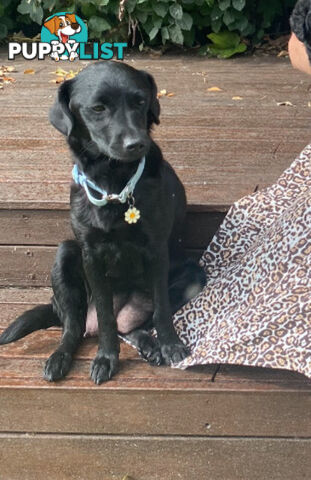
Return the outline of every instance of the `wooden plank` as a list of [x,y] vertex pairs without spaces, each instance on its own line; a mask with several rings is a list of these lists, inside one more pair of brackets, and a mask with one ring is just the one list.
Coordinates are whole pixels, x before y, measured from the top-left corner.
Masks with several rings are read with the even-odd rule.
[[[257,367],[253,367],[233,365],[229,365],[221,365],[219,370],[215,379],[215,383],[217,383],[217,387],[228,392],[234,392],[238,383],[242,389],[244,384],[249,386],[252,382],[254,390],[262,385],[273,385],[276,381],[278,384],[280,371],[276,369],[268,369]],[[286,372],[286,375],[289,382],[293,380],[298,380],[298,376],[306,386],[311,389],[311,380],[303,375],[292,372]],[[311,402],[311,396],[309,400]]]
[[[189,139],[178,140],[174,139],[161,139],[160,146],[165,155],[178,152],[181,157],[187,154],[200,154],[206,156],[206,152],[226,152],[230,151],[234,154],[246,153],[269,154],[275,153],[277,148],[280,144],[279,140],[274,138],[254,139],[249,139],[245,138],[235,141],[231,138],[218,139],[212,138],[207,141],[204,139],[189,142]],[[33,151],[41,151],[48,159],[50,151],[62,153],[68,151],[62,142],[56,142],[48,138],[43,140],[40,136],[37,138],[30,138],[18,137],[14,138],[6,137],[1,140],[0,152],[14,150],[24,150],[27,157],[27,150]],[[282,145],[288,145],[291,152],[300,152],[309,141],[299,139],[292,137],[292,140],[283,141]]]
[[2,266],[0,274],[0,285],[25,286],[46,286],[50,285],[50,273],[53,263],[56,250],[56,247],[26,247],[12,246],[8,247],[0,246],[0,263]]
[[1,227],[0,236],[0,244],[11,244],[14,242],[15,245],[57,245],[65,239],[74,237],[73,236],[70,224],[69,212],[60,210],[0,210],[0,223]]
[[[305,77],[303,83],[297,84],[295,89],[288,83],[297,79],[296,75],[286,82],[286,70],[283,77],[274,75],[270,75],[266,72],[265,76],[266,82],[264,82],[253,72],[245,72],[244,80],[241,78],[242,74],[232,70],[226,77],[214,70],[211,75],[197,75],[195,71],[180,69],[180,74],[176,76],[176,70],[171,72],[167,71],[158,72],[154,69],[150,67],[149,72],[153,75],[158,86],[159,91],[164,88],[169,92],[173,92],[176,96],[169,98],[164,96],[159,101],[173,103],[181,91],[183,94],[182,100],[190,97],[195,98],[205,94],[205,98],[214,98],[218,100],[229,97],[231,101],[233,94],[239,95],[246,99],[250,96],[254,96],[258,103],[263,92],[271,99],[276,96],[275,102],[279,96],[287,94],[289,98],[298,98],[302,91],[306,91],[308,84]],[[17,94],[22,97],[26,97],[25,91],[28,89],[33,89],[34,93],[33,97],[40,96],[44,97],[48,100],[52,100],[57,90],[57,85],[51,83],[48,81],[56,77],[52,75],[38,75],[31,77],[21,76],[17,72],[15,76],[16,82],[5,89],[1,98]],[[215,85],[214,81],[218,82],[217,86],[221,88],[221,91],[214,92],[208,91],[208,87]],[[267,91],[267,83],[269,82],[270,89]],[[249,65],[249,71],[251,68],[251,61]],[[274,67],[277,70],[276,64]]]
[[128,473],[133,479],[146,480],[194,480],[200,478],[211,478],[215,480],[261,480],[273,476],[273,480],[310,479],[311,471],[309,459],[311,451],[311,440],[239,438],[226,439],[222,438],[156,437],[138,437],[114,436],[50,435],[27,434],[23,435],[5,434],[0,437],[1,472],[4,479],[25,480],[50,480],[67,479],[73,480],[84,479],[93,480],[112,479],[121,480]]
[[[50,286],[50,272],[53,265],[57,247],[51,246],[34,246],[30,245],[26,247],[22,246],[9,245],[11,246],[0,246],[0,263],[2,267],[0,273],[0,287],[4,286],[35,287],[43,287]],[[188,255],[197,261],[203,253],[203,249],[187,249]]]
[[[162,56],[140,55],[138,51],[127,55],[124,61],[136,68],[143,68],[149,71],[153,71],[155,75],[160,76],[166,74],[170,76],[176,75],[176,68],[180,69],[184,73],[189,73],[194,76],[200,76],[208,74],[228,77],[232,76],[242,81],[243,77],[240,72],[246,71],[258,80],[258,72],[264,74],[277,81],[285,81],[287,77],[283,74],[288,71],[288,83],[295,80],[300,79],[307,81],[306,77],[292,68],[288,58],[282,59],[270,56],[246,56],[223,61],[216,59],[203,58],[192,54],[188,55],[184,51],[181,56],[177,53],[167,54]],[[29,82],[35,83],[44,78],[49,79],[54,77],[55,63],[48,58],[44,61],[32,60],[25,60],[20,57],[9,63],[15,67],[14,76]],[[74,67],[78,69],[94,63],[93,61],[83,61],[75,60]],[[36,69],[35,75],[31,76],[26,76],[23,74],[24,68],[32,68]],[[4,63],[8,62],[7,57],[7,52],[1,51],[0,57]],[[56,85],[50,84],[51,88]]]
[[[227,210],[234,201],[253,190],[258,185],[267,185],[273,182],[309,140],[307,117],[309,113],[305,98],[309,87],[307,78],[292,69],[286,59],[255,59],[231,60],[226,63],[208,59],[168,57],[153,59],[146,57],[135,56],[126,58],[130,64],[153,72],[160,87],[172,90],[176,95],[170,98],[164,97],[160,99],[163,114],[163,123],[153,131],[166,156],[172,163],[186,185],[190,204],[194,210]],[[3,89],[0,96],[4,127],[1,131],[2,182],[0,208],[13,208],[68,209],[68,185],[70,178],[70,156],[64,140],[48,123],[47,111],[56,94],[56,86],[48,82],[55,66],[50,62],[16,60],[16,83]],[[278,107],[277,101],[285,98],[294,104],[294,108]],[[207,87],[216,84],[224,90],[218,93],[207,92]],[[27,76],[22,73],[27,66],[32,66],[36,71],[35,75]],[[235,103],[232,99],[233,94],[243,96],[243,101]],[[54,165],[52,178],[47,165],[47,161]],[[88,62],[77,62],[74,67],[81,68]],[[40,108],[32,103],[35,97]],[[176,70],[180,73],[176,82]],[[258,71],[262,77],[258,81]],[[286,127],[287,137],[283,133]]]
[[51,288],[0,288],[0,304],[6,304],[9,306],[14,304],[18,304],[25,305],[23,304],[31,305],[29,304],[47,303],[52,295],[52,291]]
[[[168,367],[151,367],[139,359],[135,350],[121,343],[121,372],[111,381],[99,387],[93,384],[89,378],[89,365],[96,352],[97,339],[86,339],[77,353],[73,368],[66,380],[53,384],[45,382],[42,378],[42,371],[45,360],[58,344],[61,332],[50,330],[45,332],[37,332],[13,344],[0,347],[0,432],[12,431],[19,432],[29,431],[48,432],[128,434],[152,434],[224,436],[238,435],[310,437],[310,414],[311,384],[302,376],[289,372],[266,369],[254,369],[247,379],[237,373],[234,384],[224,386],[222,381],[211,382],[214,366],[197,367],[182,371],[172,369]],[[98,411],[105,411],[105,423],[98,422]],[[78,411],[80,420],[76,421]],[[157,414],[156,421],[154,415],[155,410]],[[260,411],[260,415],[253,414]]]
[[[204,137],[204,141],[211,140],[230,140],[241,141],[254,138],[269,139],[284,140],[284,131],[285,125],[281,126],[273,119],[272,125],[262,124],[257,124],[252,127],[247,123],[248,115],[246,114],[242,122],[240,120],[235,123],[231,119],[231,124],[226,126],[221,124],[221,118],[215,125],[215,119],[210,119],[203,125],[192,125],[192,117],[188,118],[189,125],[176,125],[172,117],[169,122],[165,122],[154,129],[153,134],[154,140],[161,144],[164,141],[184,141],[188,140],[201,142]],[[23,137],[29,139],[46,139],[55,143],[65,144],[64,140],[60,133],[49,123],[48,118],[35,117],[31,117],[31,121],[25,122],[25,117],[7,117],[1,118],[5,126],[4,130],[0,131],[0,138],[3,139]],[[294,139],[303,132],[306,137],[308,133],[308,126],[306,121],[304,125],[297,126],[293,120],[290,129]]]
[[249,184],[242,184],[236,185],[230,184],[208,185],[204,185],[196,183],[189,184],[185,183],[184,184],[188,200],[188,209],[193,212],[205,212],[209,211],[222,212],[226,212],[232,205],[235,202],[241,198],[254,192],[257,185],[256,182]]
[[[277,106],[277,102],[285,100],[285,97],[292,102],[293,106],[300,106],[307,103],[305,99],[301,95],[307,93],[307,82],[301,85],[296,85],[296,89],[284,83],[284,79],[271,78],[268,74],[265,77],[265,82],[259,81],[256,77],[246,73],[245,81],[238,77],[236,72],[225,78],[218,74],[214,74],[204,83],[203,78],[193,74],[193,72],[188,72],[182,71],[180,74],[163,72],[159,75],[151,68],[150,72],[154,76],[159,90],[164,89],[175,94],[173,98],[162,97],[159,102],[163,105],[186,101],[191,98],[196,101],[203,101],[221,104],[229,103],[234,104],[252,100],[256,105],[263,104],[261,105],[271,104]],[[27,102],[27,90],[33,90],[32,99],[45,98],[45,101],[51,103],[55,97],[57,89],[56,85],[49,84],[49,79],[54,77],[45,77],[40,80],[31,81],[25,77],[21,79],[16,77],[16,83],[10,87],[6,87],[2,95],[3,103],[14,96],[18,95],[22,103]],[[212,92],[208,91],[208,87],[215,85],[215,81],[217,86],[221,88],[221,92]],[[235,95],[239,95],[243,97],[242,102],[235,102],[231,97]],[[269,89],[267,89],[267,83],[269,83]]]
[[[100,387],[95,386],[90,380],[88,374],[90,360],[96,354],[96,339],[88,340],[77,356],[81,359],[75,362],[74,371],[70,373],[67,380],[53,384],[46,383],[42,378],[42,369],[48,354],[56,347],[60,332],[48,331],[45,341],[40,340],[41,332],[31,336],[32,350],[28,340],[23,340],[12,346],[0,348],[1,393],[0,398],[0,431],[24,432],[24,431],[81,433],[185,435],[225,436],[240,435],[247,436],[310,437],[310,389],[298,376],[292,375],[293,381],[289,381],[287,376],[279,373],[273,384],[266,383],[265,387],[254,390],[237,382],[233,393],[216,389],[218,385],[210,381],[213,367],[196,368],[185,371],[176,371],[167,367],[151,368],[138,358],[134,350],[123,344],[121,351],[121,371],[114,380]],[[98,411],[105,411],[105,422],[98,422]],[[273,376],[269,370],[265,379]],[[260,411],[260,415],[253,414]]]
[[[173,97],[176,101],[171,98],[163,98],[160,100],[161,108],[161,124],[166,116],[172,116],[176,117],[178,123],[184,124],[189,117],[196,116],[205,117],[210,113],[209,120],[211,124],[215,114],[215,122],[222,126],[221,119],[222,111],[226,109],[226,114],[230,113],[227,120],[223,119],[224,122],[223,127],[233,125],[229,122],[232,113],[234,121],[234,112],[240,112],[236,119],[243,124],[243,117],[250,118],[253,116],[251,124],[256,125],[255,121],[257,113],[259,114],[259,123],[265,124],[260,119],[264,114],[271,117],[267,124],[275,125],[279,119],[289,118],[289,126],[296,126],[294,119],[305,118],[306,122],[303,126],[304,129],[306,124],[309,110],[307,103],[308,90],[306,85],[305,89],[298,92],[298,96],[293,97],[286,92],[286,97],[291,99],[296,104],[292,107],[282,107],[277,105],[278,95],[273,94],[272,96],[263,95],[259,96],[255,94],[238,102],[233,100],[231,95],[219,97],[210,94],[202,99],[197,97],[195,103],[188,101],[183,103],[183,91],[179,96]],[[47,119],[47,111],[56,95],[56,89],[51,94],[40,99],[40,107],[30,103],[29,98],[10,94],[0,95],[0,105],[5,115],[16,114],[17,111],[24,114],[27,119],[30,113],[40,115],[44,111],[44,118]],[[269,84],[269,78],[265,81]],[[187,84],[184,88],[190,88]],[[289,88],[295,88],[292,84]],[[253,80],[249,78],[250,83]],[[276,122],[273,124],[272,119]]]
[[[308,129],[308,119],[309,107],[305,106],[295,110],[288,108],[280,108],[276,104],[266,105],[264,109],[259,105],[253,105],[250,112],[248,104],[237,103],[219,106],[209,105],[207,113],[205,105],[198,103],[194,106],[196,113],[195,115],[191,109],[191,105],[184,105],[179,101],[180,109],[185,106],[186,112],[179,111],[178,106],[167,103],[164,110],[162,110],[160,118],[160,126],[154,129],[173,126],[180,127],[213,127],[232,128],[233,125],[238,125],[243,129],[253,128],[266,129],[269,127],[276,128],[289,128],[300,129],[303,131]],[[4,123],[21,119],[41,124],[47,122],[47,111],[40,106],[33,105],[31,109],[25,106],[19,105],[18,109],[9,105],[3,107],[2,116]]]
[[[42,330],[35,332],[21,340],[7,345],[2,345],[0,348],[0,357],[2,360],[7,359],[9,361],[13,359],[26,359],[31,360],[35,359],[46,360],[55,350],[59,344],[61,336],[61,331],[60,327],[54,327],[47,330]],[[78,360],[87,360],[91,361],[95,357],[97,349],[98,341],[97,337],[83,339],[83,341],[76,354],[75,358]],[[136,350],[128,344],[121,342],[121,351],[120,356],[121,360],[139,360],[140,358]],[[22,312],[33,306],[23,305],[18,305],[19,310]],[[1,311],[8,309],[6,305],[1,304]],[[2,321],[1,322],[0,334],[3,332]],[[11,321],[14,320],[13,311],[11,317]]]
[[[174,160],[173,155],[178,155],[179,161],[183,160],[187,166],[187,157],[201,159],[204,165],[203,161],[210,155],[206,152],[217,153],[220,163],[222,160],[222,154],[228,154],[228,151],[238,162],[241,155],[245,156],[265,155],[269,154],[271,159],[276,152],[281,153],[287,151],[287,155],[292,154],[294,159],[294,155],[298,155],[308,142],[305,140],[301,139],[283,142],[273,138],[269,139],[249,139],[234,141],[227,139],[218,140],[214,139],[198,141],[194,141],[184,140],[180,141],[172,140],[164,140],[159,143],[167,159],[171,161],[174,167]],[[23,150],[26,158],[29,151],[33,151],[40,152],[43,158],[49,159],[49,153],[52,149],[57,155],[63,155],[68,166],[66,171],[70,172],[69,163],[68,164],[69,153],[67,149],[54,144],[51,140],[38,139],[12,138],[7,138],[1,141],[0,152],[2,158],[9,151]],[[236,172],[236,176],[241,174],[241,168]],[[242,168],[246,169],[248,165],[242,165]],[[247,181],[244,177],[243,181]]]
[[69,183],[53,183],[55,182],[48,183],[46,182],[41,184],[36,182],[13,182],[1,184],[0,197],[0,208],[23,208],[21,209],[35,208],[52,209],[68,209],[69,203]]
[[237,374],[235,382],[225,385],[220,381],[211,381],[215,369],[213,365],[191,367],[186,370],[181,370],[163,366],[158,368],[151,366],[145,362],[137,359],[137,355],[126,346],[122,344],[122,354],[119,373],[108,382],[98,387],[89,379],[89,371],[90,361],[96,349],[96,339],[88,339],[83,341],[84,345],[77,353],[71,370],[66,378],[56,383],[45,382],[42,377],[42,370],[46,359],[57,345],[61,333],[54,331],[36,332],[18,341],[20,345],[16,344],[16,358],[13,347],[1,346],[0,351],[0,388],[16,387],[58,389],[90,389],[121,390],[158,390],[217,391],[226,394],[230,391],[266,393],[270,392],[307,392],[310,397],[311,386],[310,381],[302,375],[292,372],[256,368],[252,367],[252,377],[247,379],[243,378],[243,370],[240,378]]
[[[157,71],[151,67],[149,71],[154,77],[158,86],[159,91],[164,88],[169,92],[173,92],[175,96],[169,97],[164,96],[160,98],[160,102],[166,102],[173,103],[181,91],[183,92],[183,98],[196,97],[203,93],[207,97],[220,99],[224,98],[232,100],[232,93],[242,96],[242,100],[247,100],[252,94],[255,98],[257,92],[257,103],[264,91],[267,95],[263,100],[287,94],[290,98],[297,97],[302,91],[306,91],[308,86],[308,80],[305,79],[293,88],[293,83],[298,79],[296,75],[287,81],[285,71],[283,78],[281,75],[277,76],[277,65],[272,66],[275,70],[274,74],[265,73],[266,83],[258,78],[258,72],[251,71],[251,61],[249,65],[250,68],[242,80],[236,71],[228,72],[225,77],[214,69],[209,76],[207,71],[199,72],[181,69],[179,77],[174,71]],[[16,82],[9,87],[5,87],[4,95],[12,96],[16,93],[23,95],[22,89],[33,89],[36,95],[41,95],[43,91],[47,101],[53,98],[58,86],[50,83],[50,79],[55,79],[55,75],[38,75],[31,77],[22,76],[17,73],[15,75]],[[214,92],[207,89],[212,85],[215,85],[216,80],[221,91]],[[267,82],[269,82],[270,90],[266,88]]]
[[[250,367],[232,366],[225,365],[221,367],[214,381],[214,385],[219,390],[225,390],[229,392],[234,384],[239,383],[239,388],[243,390],[247,389],[256,390],[260,386],[263,390],[269,388],[274,389],[278,384],[282,390],[291,386],[295,386],[295,388],[311,389],[311,381],[302,375],[291,372]],[[51,288],[1,288],[0,293],[1,317],[1,328],[3,328],[10,322],[14,320],[15,316],[14,308],[20,312],[40,303],[48,303],[52,293]],[[37,332],[13,345],[2,346],[0,350],[1,355],[10,356],[6,352],[13,348],[14,354],[20,357],[27,355],[27,348],[32,355],[36,354],[37,344],[43,344],[40,348],[40,355],[48,356],[57,341],[57,335],[54,333],[50,335],[50,331]],[[92,338],[85,341],[87,345],[82,347],[82,358],[92,358],[93,352],[86,354],[87,350],[93,348]],[[126,351],[124,357],[129,357]],[[124,345],[123,349],[130,348]]]
[[[204,391],[198,392],[190,392],[174,391],[171,384],[167,386],[165,391],[144,390],[116,391],[109,389],[67,389],[29,387],[25,383],[25,387],[1,389],[0,403],[1,407],[0,418],[0,432],[12,431],[17,432],[68,433],[152,435],[197,435],[209,437],[222,436],[237,436],[297,437],[304,438],[310,437],[310,393],[278,393],[272,392],[258,393],[242,393],[237,390],[234,394],[228,395],[223,392]],[[98,422],[99,412],[104,412],[105,421]]]
[[[194,150],[189,156],[174,152],[167,156],[186,188],[190,210],[199,210],[204,211],[221,209],[227,210],[233,202],[245,195],[252,192],[257,185],[268,185],[276,181],[283,170],[289,166],[295,155],[291,152],[276,154],[272,153],[259,156],[255,153],[241,154],[239,158],[232,158],[231,153],[225,152],[220,160],[217,153],[210,153],[206,158],[202,158],[202,153],[197,154]],[[71,167],[69,159],[65,156],[64,160],[56,159],[59,155],[56,151],[55,158],[51,155],[51,160],[55,166],[52,179],[51,173],[46,167],[46,161],[38,151],[32,152],[30,160],[23,162],[23,152],[12,151],[6,151],[6,160],[0,168],[2,175],[2,182],[0,194],[0,208],[68,209],[69,195],[69,187],[71,180]],[[282,144],[275,145],[275,149],[283,150]],[[186,164],[184,158],[188,159]]]
[[[183,179],[187,183],[198,181],[202,183],[213,184],[229,183],[228,178],[231,184],[241,184],[241,177],[248,183],[267,181],[275,181],[284,169],[288,167],[293,160],[293,154],[275,153],[263,154],[259,156],[255,153],[247,152],[242,153],[238,156],[233,156],[230,151],[223,152],[220,159],[218,152],[201,152],[197,154],[192,152],[184,158],[181,151],[175,151],[165,155],[166,159]],[[72,164],[69,151],[61,155],[56,151],[48,154],[49,161],[53,166],[53,170],[47,168],[47,158],[38,151],[29,152],[26,157],[23,150],[8,150],[3,154],[4,158],[0,165],[1,183],[20,183],[35,182],[42,183],[42,191],[46,183],[56,183],[63,182],[70,185]],[[280,146],[280,142],[276,147],[276,149]]]
[[[183,62],[178,62],[176,55],[166,56],[163,63],[160,57],[152,59],[147,57],[141,62],[137,61],[137,53],[131,55],[130,63],[127,59],[124,63],[129,63],[136,68],[145,68],[155,76],[158,81],[176,81],[176,69],[179,69],[182,75],[178,77],[178,81],[182,78],[191,78],[193,84],[200,82],[205,85],[215,78],[219,78],[224,85],[234,86],[232,80],[237,84],[242,86],[248,83],[245,77],[242,73],[247,73],[247,77],[254,81],[249,82],[250,86],[254,85],[259,88],[263,86],[262,77],[258,79],[259,67],[263,73],[271,82],[271,91],[278,86],[292,93],[291,83],[302,79],[302,82],[295,87],[293,94],[297,89],[301,89],[309,81],[299,72],[294,72],[287,58],[282,64],[277,58],[270,62],[268,58],[261,58],[260,66],[252,57],[248,57],[244,63],[240,63],[238,68],[235,61],[231,59],[222,68],[217,60],[207,59],[200,60],[194,57]],[[34,75],[23,75],[23,72],[18,69],[16,62],[13,63],[16,69],[12,76],[14,75],[16,82],[5,88],[11,91],[20,88],[21,81],[28,86],[40,86],[44,85],[51,90],[57,89],[58,85],[47,81],[54,79],[56,74],[47,68],[49,60],[43,62],[33,61],[32,64],[44,68],[37,69]],[[84,67],[95,62],[80,62],[76,60],[74,66]],[[190,88],[184,93],[194,93]],[[28,69],[29,62],[24,64]],[[66,64],[62,66],[66,69]]]
[[[22,358],[0,357],[0,369],[1,373],[0,384],[0,389],[7,388],[36,388],[64,390],[89,389],[101,389],[114,391],[145,390],[183,390],[200,391],[207,388],[214,389],[211,380],[215,366],[199,366],[183,371],[164,366],[160,367],[152,367],[144,361],[135,359],[122,358],[120,362],[120,370],[111,380],[97,387],[90,378],[89,374],[90,368],[90,360],[75,359],[71,369],[66,378],[55,383],[46,382],[43,378],[43,370],[46,359],[45,357],[36,358],[32,355],[28,358]],[[281,383],[277,389],[297,389],[295,383],[289,387]],[[30,337],[21,341],[25,342],[26,348],[33,341]],[[39,347],[32,343],[32,350]],[[306,387],[302,386],[302,390]]]
[[[227,436],[238,435],[310,437],[311,421],[310,416],[311,382],[301,375],[291,372],[257,368],[222,367],[215,381],[211,381],[215,366],[194,367],[185,371],[175,370],[168,367],[152,368],[140,359],[134,349],[125,344],[121,343],[121,368],[119,374],[111,381],[99,387],[93,384],[89,378],[89,365],[96,352],[97,338],[84,340],[77,353],[73,368],[66,380],[53,384],[45,382],[42,378],[42,370],[45,360],[57,346],[60,336],[59,329],[37,332],[13,344],[0,347],[0,431],[64,432],[71,433],[122,434]],[[48,301],[50,289],[4,289],[0,291],[1,311],[9,322],[14,318],[14,308],[22,311],[41,300]],[[105,411],[105,422],[98,422],[98,411]],[[79,410],[79,422],[75,421]]]
[[[65,239],[73,237],[70,225],[69,211],[53,210],[0,210],[0,245],[8,245],[14,243],[14,245],[57,245]],[[188,248],[206,248],[212,237],[222,221],[225,215],[224,213],[214,212],[199,213],[189,212],[186,218],[185,228],[184,226],[183,244]]]
[[[5,183],[1,185],[0,196],[0,209],[45,209],[68,210],[69,206],[69,183],[44,183],[44,185],[33,182],[25,183],[17,182],[15,183]],[[245,195],[249,194],[253,192],[257,184],[257,182],[236,184],[227,184],[205,185],[198,182],[188,183],[185,180],[184,184],[188,200],[188,207],[189,211],[227,211],[234,202]],[[182,174],[180,176],[182,181]]]

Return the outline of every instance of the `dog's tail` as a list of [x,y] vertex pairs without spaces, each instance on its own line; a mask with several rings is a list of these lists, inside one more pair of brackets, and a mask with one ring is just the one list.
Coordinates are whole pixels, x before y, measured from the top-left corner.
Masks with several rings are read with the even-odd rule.
[[52,304],[38,305],[34,308],[25,312],[14,321],[0,336],[0,345],[11,343],[35,331],[48,328],[52,326],[60,326],[61,323],[59,318],[53,309]]

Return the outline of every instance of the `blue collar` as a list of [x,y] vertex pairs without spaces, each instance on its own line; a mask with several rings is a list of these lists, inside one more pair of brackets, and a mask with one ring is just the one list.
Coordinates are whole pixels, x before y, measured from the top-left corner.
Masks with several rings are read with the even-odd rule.
[[[94,205],[99,207],[106,205],[110,201],[118,201],[121,203],[125,203],[129,197],[133,194],[135,187],[143,172],[145,164],[145,156],[140,161],[136,172],[127,183],[123,190],[122,190],[120,194],[108,194],[106,190],[102,189],[86,177],[86,176],[82,171],[81,173],[76,163],[73,167],[72,172],[72,176],[75,183],[82,186],[84,189],[90,202]],[[102,198],[100,199],[95,198],[90,192],[89,187],[102,195]]]

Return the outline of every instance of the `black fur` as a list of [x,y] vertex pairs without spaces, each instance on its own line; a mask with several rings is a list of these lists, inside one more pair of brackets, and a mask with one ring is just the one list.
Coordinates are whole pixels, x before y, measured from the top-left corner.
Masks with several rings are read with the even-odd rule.
[[296,4],[293,10],[292,14],[290,18],[290,24],[292,30],[300,41],[304,43],[306,48],[310,63],[311,61],[311,0],[299,0]]
[[31,321],[29,321],[29,311],[25,312],[8,327],[2,334],[0,338],[0,344],[5,344],[10,343],[19,339],[37,330],[44,329],[48,328],[52,326],[61,326],[59,318],[53,309],[52,304],[48,304],[46,305],[40,305],[36,307],[31,310]]
[[[163,158],[159,148],[149,136],[152,123],[159,123],[160,110],[155,82],[149,74],[117,62],[99,62],[88,67],[75,78],[61,85],[56,102],[50,111],[50,122],[66,136],[75,161],[79,167],[90,179],[110,193],[119,193],[136,170],[141,156],[146,155],[146,166],[134,192],[136,204],[141,213],[141,219],[135,224],[128,225],[124,220],[124,214],[129,206],[115,202],[99,208],[89,202],[82,187],[71,184],[71,221],[76,240],[63,242],[59,247],[52,272],[53,300],[53,314],[51,307],[39,307],[23,314],[0,338],[0,344],[13,341],[39,328],[44,328],[61,323],[64,329],[60,345],[46,363],[44,376],[48,381],[62,378],[69,370],[73,356],[84,334],[88,304],[95,301],[98,320],[99,338],[98,352],[91,366],[91,378],[98,384],[109,379],[118,370],[119,342],[113,302],[116,295],[130,296],[134,292],[139,292],[150,298],[153,304],[153,313],[149,321],[157,330],[157,341],[149,336],[147,323],[128,334],[128,339],[135,343],[143,356],[152,364],[179,362],[188,355],[188,351],[178,338],[172,323],[172,314],[189,299],[189,292],[195,293],[201,289],[205,281],[203,270],[192,261],[185,258],[180,245],[180,235],[185,216],[186,202],[184,188],[172,168]],[[39,309],[46,309],[41,319]]]

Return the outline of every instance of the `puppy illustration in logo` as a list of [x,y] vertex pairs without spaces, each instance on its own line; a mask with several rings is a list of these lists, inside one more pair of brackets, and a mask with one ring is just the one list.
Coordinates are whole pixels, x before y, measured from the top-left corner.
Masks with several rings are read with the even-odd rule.
[[[46,20],[43,26],[47,28],[51,34],[56,36],[59,40],[51,40],[51,44],[54,46],[53,51],[50,56],[56,61],[63,60],[68,60],[72,61],[78,57],[77,49],[79,44],[76,40],[69,38],[72,36],[78,34],[81,30],[81,26],[78,22],[75,14],[67,13],[62,14],[58,14]],[[69,52],[69,56],[64,54],[60,56],[59,54],[63,49],[60,44],[64,44]]]

